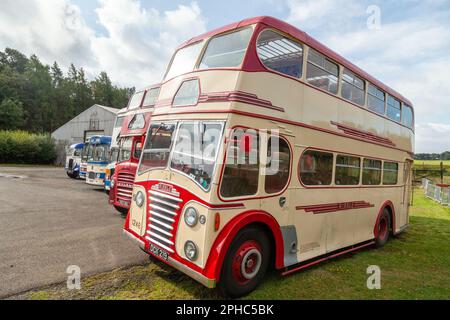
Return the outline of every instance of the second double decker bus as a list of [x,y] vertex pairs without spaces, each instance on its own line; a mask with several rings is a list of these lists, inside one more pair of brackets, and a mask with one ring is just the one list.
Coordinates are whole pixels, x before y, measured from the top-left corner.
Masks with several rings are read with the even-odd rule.
[[111,204],[122,214],[127,214],[128,210],[130,206],[134,180],[143,145],[154,107],[160,89],[159,85],[154,85],[139,91],[131,98],[125,114],[125,118],[120,133],[118,158],[115,167],[114,173],[111,177],[111,186],[109,195]]
[[143,250],[192,277],[207,287],[219,286],[226,295],[236,297],[249,293],[261,282],[268,268],[276,268],[286,275],[337,255],[369,246],[383,246],[392,234],[398,234],[407,228],[414,143],[414,122],[412,105],[410,101],[297,28],[271,17],[257,17],[238,22],[189,40],[176,51],[168,67],[148,132],[133,190],[132,204],[124,227],[125,233],[137,242]]

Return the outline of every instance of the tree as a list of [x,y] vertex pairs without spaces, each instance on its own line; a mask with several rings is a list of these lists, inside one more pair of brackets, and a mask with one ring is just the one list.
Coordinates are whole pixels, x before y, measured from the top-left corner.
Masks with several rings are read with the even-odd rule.
[[21,102],[16,100],[10,99],[9,98],[2,101],[0,105],[0,130],[12,130],[20,128],[25,124],[24,118],[24,112],[23,107]]
[[[4,113],[1,125],[11,129],[24,128],[33,132],[50,132],[55,129],[96,103],[118,108],[126,106],[128,100],[134,92],[134,88],[123,88],[115,86],[105,71],[100,73],[93,81],[89,81],[83,68],[78,68],[72,63],[65,74],[56,61],[50,66],[42,63],[36,55],[28,57],[16,50],[8,48],[0,52],[0,102],[6,104],[1,108]],[[17,114],[21,114],[21,121],[17,120]]]
[[106,72],[101,72],[99,76],[95,80],[91,82],[92,92],[93,90],[94,100],[100,104],[113,107],[114,99],[113,87],[110,79]]

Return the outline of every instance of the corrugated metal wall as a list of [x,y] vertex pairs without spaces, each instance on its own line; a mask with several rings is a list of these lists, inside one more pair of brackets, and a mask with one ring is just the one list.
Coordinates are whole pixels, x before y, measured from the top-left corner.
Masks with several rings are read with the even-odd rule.
[[65,158],[65,149],[72,144],[76,143],[83,142],[86,130],[87,131],[99,130],[99,134],[112,135],[116,114],[98,105],[94,105],[77,116],[53,132],[52,136],[55,140],[58,154],[56,164],[60,165],[64,164]]

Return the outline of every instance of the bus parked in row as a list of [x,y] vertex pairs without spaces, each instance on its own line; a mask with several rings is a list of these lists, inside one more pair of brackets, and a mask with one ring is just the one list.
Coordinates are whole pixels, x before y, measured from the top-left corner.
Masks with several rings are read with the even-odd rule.
[[110,183],[112,175],[114,174],[115,166],[117,162],[119,147],[118,143],[120,137],[120,133],[125,116],[125,111],[126,113],[127,108],[123,108],[118,112],[112,134],[111,145],[109,156],[109,164],[107,165],[105,170],[104,189],[107,194],[109,194],[110,188]]
[[103,187],[106,173],[106,167],[109,163],[109,156],[111,141],[111,136],[92,136],[89,143],[92,148],[92,155],[87,161],[87,166],[86,183],[91,185]]
[[90,138],[87,138],[85,142],[82,150],[81,157],[79,174],[79,178],[86,180],[87,168],[87,163],[88,159],[92,157],[93,148],[90,144]]
[[411,167],[414,149],[414,112],[410,101],[305,33],[286,23],[271,17],[258,17],[241,21],[191,39],[182,45],[174,54],[166,72],[148,131],[134,183],[131,205],[123,231],[138,243],[144,251],[190,276],[208,287],[218,286],[227,296],[236,297],[244,295],[256,288],[269,268],[274,268],[286,275],[340,254],[369,246],[383,246],[392,234],[398,234],[408,226],[411,188]]
[[80,169],[81,157],[84,145],[84,143],[77,143],[79,144],[74,144],[69,147],[66,153],[65,169],[68,176],[73,179],[77,179],[79,177]]
[[110,202],[120,213],[125,214],[127,213],[131,203],[131,198],[135,176],[142,148],[144,142],[154,105],[159,93],[160,85],[156,85],[137,91],[130,100],[123,125],[120,133],[119,150],[117,162],[112,179],[110,194]]
[[[105,169],[104,189],[107,194],[109,195],[110,190],[111,186],[111,177],[113,176],[118,157],[119,152],[119,148],[117,142],[114,147],[112,145],[109,154],[109,162]],[[114,139],[111,140],[114,141]]]

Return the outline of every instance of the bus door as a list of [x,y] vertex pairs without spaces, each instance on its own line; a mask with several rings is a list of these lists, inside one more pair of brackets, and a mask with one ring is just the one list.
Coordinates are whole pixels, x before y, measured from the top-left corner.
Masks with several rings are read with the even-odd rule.
[[333,158],[333,154],[319,151],[305,149],[305,147],[295,145],[295,159],[298,159],[293,164],[294,172],[291,184],[293,185],[297,184],[299,187],[291,187],[290,192],[292,203],[289,213],[289,225],[295,226],[298,242],[297,247],[299,260],[303,261],[326,253],[326,215],[318,210],[324,202],[329,202],[324,196],[332,194],[329,192],[324,192],[323,186],[330,184],[332,179]]
[[291,215],[295,208],[295,192],[292,187],[293,183],[291,181],[295,178],[296,166],[293,162],[295,158],[292,148],[295,145],[293,136],[284,136],[280,139],[278,135],[269,135],[265,137],[261,134],[261,171],[262,173],[259,180],[260,185],[263,186],[263,193],[269,196],[261,199],[261,210],[270,214],[275,217],[281,227],[281,231],[283,236],[285,252],[284,253],[284,258],[285,267],[297,263],[298,244],[297,231],[293,224]]
[[411,199],[412,187],[412,173],[413,161],[407,159],[404,166],[403,180],[404,186],[403,185],[402,206],[402,212],[398,226],[401,227],[409,222],[409,208]]

